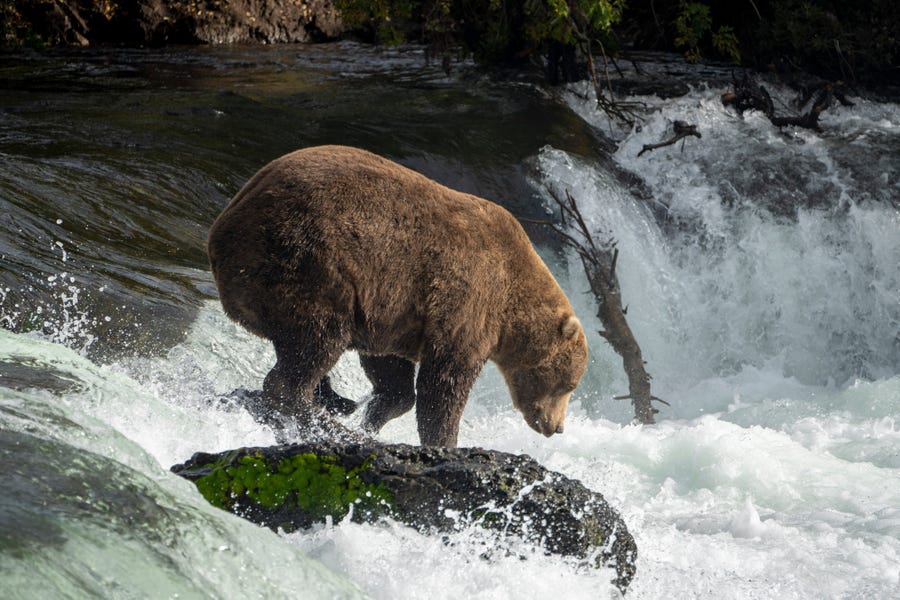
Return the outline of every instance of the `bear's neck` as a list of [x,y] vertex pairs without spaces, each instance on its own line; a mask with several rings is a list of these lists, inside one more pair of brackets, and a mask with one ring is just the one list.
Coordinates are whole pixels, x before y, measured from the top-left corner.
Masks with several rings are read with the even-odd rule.
[[558,342],[558,325],[569,315],[574,314],[568,300],[563,291],[544,265],[540,263],[543,269],[533,270],[526,276],[512,278],[506,312],[500,328],[498,343],[491,359],[502,370],[507,366],[514,367],[526,364],[537,364],[545,355],[546,349]]

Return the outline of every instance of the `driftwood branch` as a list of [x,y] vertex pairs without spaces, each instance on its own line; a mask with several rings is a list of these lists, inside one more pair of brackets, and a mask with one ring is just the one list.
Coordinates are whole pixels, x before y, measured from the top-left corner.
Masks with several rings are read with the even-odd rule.
[[[589,77],[595,92],[597,108],[607,114],[611,119],[631,125],[638,119],[632,108],[639,104],[618,101],[614,100],[610,82],[609,67],[610,61],[600,40],[591,37],[589,33],[592,29],[589,18],[579,4],[574,2],[569,2],[567,20],[574,37],[574,44],[564,45],[568,52],[569,61],[573,63],[576,52],[580,52],[585,59]],[[594,57],[594,47],[599,48],[603,61],[603,67],[607,90],[605,92]],[[557,53],[563,48],[556,46]],[[614,67],[618,70],[618,66],[613,62]]]
[[655,423],[654,414],[658,412],[650,403],[655,400],[668,404],[651,394],[650,375],[646,372],[640,348],[626,320],[626,311],[622,306],[620,290],[615,270],[619,251],[612,240],[602,244],[595,242],[575,200],[567,190],[564,199],[550,189],[551,195],[560,208],[562,227],[553,226],[567,244],[579,255],[592,291],[598,302],[598,315],[605,329],[600,333],[623,359],[623,365],[629,381],[629,393],[618,398],[631,400],[634,407],[636,420],[645,424]]
[[[610,117],[631,126],[637,119],[629,103],[616,102],[612,100],[612,91],[607,67],[605,75],[609,96],[607,96],[600,81],[592,53],[591,45],[589,39],[582,42],[584,52],[587,58],[588,70],[595,93],[597,107]],[[604,58],[604,66],[608,63],[601,43],[600,47]]]
[[701,134],[697,131],[697,126],[689,124],[680,120],[676,120],[673,125],[674,133],[673,137],[665,141],[654,144],[647,144],[643,146],[641,151],[637,154],[638,158],[646,152],[674,144],[683,139],[689,136],[693,136],[698,138],[702,138]]
[[822,112],[834,104],[835,99],[845,106],[854,106],[846,95],[846,85],[842,82],[825,82],[804,91],[796,103],[802,107],[811,102],[809,109],[803,114],[791,116],[779,116],[775,114],[774,102],[766,88],[744,74],[742,79],[733,78],[733,89],[720,96],[724,105],[733,107],[740,113],[750,109],[762,111],[775,126],[797,126],[821,132],[819,118]]

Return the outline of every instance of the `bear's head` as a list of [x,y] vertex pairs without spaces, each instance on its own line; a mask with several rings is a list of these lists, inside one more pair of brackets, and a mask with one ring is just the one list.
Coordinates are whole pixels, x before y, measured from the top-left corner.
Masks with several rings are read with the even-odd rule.
[[522,413],[529,426],[548,437],[556,433],[562,433],[569,398],[579,382],[586,368],[588,355],[586,338],[579,320],[571,313],[555,325],[536,364],[518,365],[501,369],[508,386],[514,406]]

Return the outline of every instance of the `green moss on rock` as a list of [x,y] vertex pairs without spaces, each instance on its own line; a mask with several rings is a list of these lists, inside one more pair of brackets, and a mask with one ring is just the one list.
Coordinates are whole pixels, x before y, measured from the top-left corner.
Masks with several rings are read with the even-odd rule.
[[368,460],[358,467],[349,469],[340,464],[337,457],[303,453],[286,458],[273,465],[258,452],[237,458],[233,454],[207,467],[211,469],[209,473],[195,481],[199,491],[213,505],[226,510],[232,510],[236,504],[246,505],[248,501],[267,510],[275,510],[286,507],[303,509],[313,521],[322,521],[329,516],[337,520],[344,518],[352,506],[368,515],[382,514],[391,507],[391,493],[381,484],[368,484],[359,475],[370,468]]

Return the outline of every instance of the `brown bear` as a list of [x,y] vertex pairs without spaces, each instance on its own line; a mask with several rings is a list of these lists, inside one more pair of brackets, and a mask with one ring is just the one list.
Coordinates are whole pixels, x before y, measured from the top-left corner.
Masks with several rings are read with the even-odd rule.
[[486,361],[494,361],[507,382],[514,404],[532,428],[547,436],[561,432],[568,402],[587,365],[586,335],[566,296],[532,246],[520,223],[505,209],[489,201],[449,189],[405,167],[365,151],[343,146],[318,146],[295,151],[266,165],[239,191],[212,226],[207,243],[210,261],[225,312],[244,327],[273,342],[278,360],[263,384],[263,402],[271,409],[307,428],[332,418],[316,403],[317,388],[344,351],[354,348],[375,389],[364,413],[363,427],[375,433],[387,422],[415,406],[420,443],[455,448],[462,413],[471,387]]

